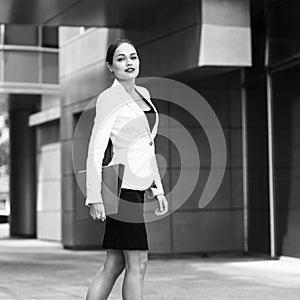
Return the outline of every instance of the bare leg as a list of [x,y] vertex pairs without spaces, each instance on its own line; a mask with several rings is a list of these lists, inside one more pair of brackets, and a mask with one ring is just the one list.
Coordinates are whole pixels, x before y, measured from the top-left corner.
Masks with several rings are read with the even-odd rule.
[[123,250],[125,257],[126,264],[126,268],[125,275],[123,283],[122,292],[123,300],[143,300],[143,285],[148,259],[148,250]]
[[125,260],[124,255],[122,250],[111,249],[107,249],[106,259],[103,265],[97,273],[93,279],[92,283],[91,283],[87,292],[86,300],[106,300],[108,297],[114,285],[117,278],[122,272],[125,267]]

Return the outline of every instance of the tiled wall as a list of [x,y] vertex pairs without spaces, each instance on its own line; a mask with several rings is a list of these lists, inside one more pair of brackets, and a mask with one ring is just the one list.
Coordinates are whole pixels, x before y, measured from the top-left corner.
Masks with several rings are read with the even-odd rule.
[[42,146],[38,155],[38,173],[37,196],[37,238],[42,239],[61,241],[61,168],[61,154],[60,143],[58,142]]
[[[158,136],[156,143],[157,152],[165,157],[168,165],[166,174],[163,180],[171,209],[177,207],[171,215],[160,221],[147,223],[147,229],[152,253],[192,253],[222,251],[243,251],[243,208],[242,165],[242,141],[240,74],[237,72],[208,79],[204,81],[193,82],[189,84],[202,95],[216,114],[221,124],[225,136],[227,151],[227,163],[224,176],[220,187],[213,199],[205,208],[199,209],[198,204],[209,174],[211,166],[211,153],[208,141],[203,128],[177,107],[171,104],[166,105],[159,101],[154,101],[160,113],[169,115],[183,124],[185,128],[178,128],[178,126],[169,126],[169,142]],[[181,142],[187,146],[185,151],[189,151],[190,157],[183,166],[180,161],[180,155],[173,144],[174,140]],[[167,194],[173,189],[178,177],[183,172],[186,182],[176,193]],[[193,183],[199,174],[199,179],[194,191],[184,204],[178,208],[179,203],[189,190],[195,188]],[[185,130],[188,130],[196,144],[197,149],[193,149],[186,136]],[[200,170],[198,164],[195,164],[195,157],[198,153],[200,160]],[[200,107],[195,103],[195,111]]]
[[37,138],[37,218],[37,238],[50,240],[61,241],[61,231],[62,217],[61,178],[61,147],[59,139],[59,121],[53,121],[42,125],[36,128]]

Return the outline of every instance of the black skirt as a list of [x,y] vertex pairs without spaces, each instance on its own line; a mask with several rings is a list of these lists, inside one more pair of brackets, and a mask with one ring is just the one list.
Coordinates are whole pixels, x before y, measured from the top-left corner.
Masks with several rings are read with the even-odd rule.
[[[107,216],[106,219],[106,223],[102,246],[105,249],[140,250],[149,250],[148,243],[147,234],[143,215],[143,211],[144,195],[145,191],[126,189],[121,189],[119,208],[117,215]],[[134,205],[130,207],[130,213],[133,218],[133,222],[130,222],[130,218],[126,217],[126,209],[128,210],[127,203],[132,205],[133,203],[137,203],[140,205]]]

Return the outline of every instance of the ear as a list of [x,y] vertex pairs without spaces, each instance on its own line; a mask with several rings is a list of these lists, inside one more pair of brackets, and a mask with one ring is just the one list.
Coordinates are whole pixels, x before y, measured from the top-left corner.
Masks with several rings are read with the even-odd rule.
[[109,71],[112,72],[113,72],[113,69],[111,65],[107,62],[106,61],[106,65]]

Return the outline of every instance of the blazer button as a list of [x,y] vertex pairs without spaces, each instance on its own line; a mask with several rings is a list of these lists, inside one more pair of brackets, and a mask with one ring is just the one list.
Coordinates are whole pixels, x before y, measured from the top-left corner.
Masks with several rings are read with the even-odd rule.
[[152,140],[149,144],[150,144],[151,147],[153,144]]

